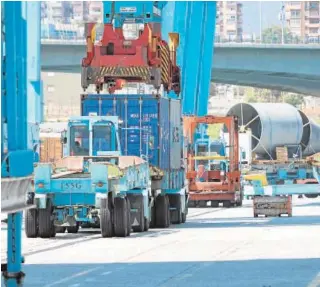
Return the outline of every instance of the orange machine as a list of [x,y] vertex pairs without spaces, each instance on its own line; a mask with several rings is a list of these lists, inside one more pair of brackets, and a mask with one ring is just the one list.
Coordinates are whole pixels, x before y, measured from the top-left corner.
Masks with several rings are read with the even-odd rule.
[[[187,169],[187,178],[189,181],[189,206],[194,207],[198,206],[203,207],[207,206],[207,202],[210,201],[212,207],[218,207],[221,202],[225,208],[234,205],[241,206],[243,197],[241,185],[239,162],[239,150],[238,127],[238,119],[233,116],[225,117],[205,116],[203,117],[184,117],[184,135],[188,142]],[[194,138],[198,124],[224,124],[229,134],[228,156],[223,157],[218,155],[212,155],[198,158],[195,154],[195,147]],[[199,159],[211,160],[217,164],[209,164],[206,171],[204,166],[196,165]]]

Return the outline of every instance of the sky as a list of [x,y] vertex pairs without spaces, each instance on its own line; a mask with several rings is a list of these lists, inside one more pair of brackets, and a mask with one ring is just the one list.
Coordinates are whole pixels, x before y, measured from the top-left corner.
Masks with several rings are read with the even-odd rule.
[[278,18],[282,3],[282,1],[239,1],[243,3],[243,34],[250,34],[254,33],[259,36],[260,27],[259,22],[260,24],[259,7],[261,2],[262,18],[262,30],[271,26],[276,25],[280,27],[281,23]]

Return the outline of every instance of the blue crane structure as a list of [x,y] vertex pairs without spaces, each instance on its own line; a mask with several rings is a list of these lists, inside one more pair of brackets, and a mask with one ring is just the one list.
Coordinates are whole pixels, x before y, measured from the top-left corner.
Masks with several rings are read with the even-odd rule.
[[175,32],[179,34],[180,39],[177,54],[177,62],[180,67],[182,79],[181,82],[182,89],[181,93],[182,101],[182,111],[183,115],[189,115],[202,116],[207,115],[209,90],[211,78],[211,70],[213,58],[214,43],[216,14],[216,2],[204,1],[174,1],[172,2],[167,2],[162,9],[162,36],[166,41],[168,36],[169,32]]
[[[177,33],[179,36],[179,45],[177,49],[177,64],[180,66],[182,78],[182,88],[181,92],[182,106],[182,113],[185,115],[203,116],[207,114],[209,89],[211,78],[211,71],[213,56],[216,15],[216,2],[202,1],[154,1],[140,2],[124,1],[120,2],[110,1],[103,1],[104,19],[104,23],[111,23],[114,19],[114,25],[115,29],[120,28],[126,20],[131,19],[138,23],[161,22],[161,30],[162,38],[168,42],[170,33]],[[177,96],[171,91],[168,96],[173,98]]]
[[42,100],[40,73],[40,2],[5,1],[1,3],[1,27],[2,31],[1,38],[1,67],[2,71],[1,78],[2,89],[1,94],[2,107],[1,112],[1,185],[2,192],[1,201],[1,211],[8,214],[7,222],[8,226],[7,239],[7,264],[2,265],[2,273],[8,286],[18,286],[24,274],[21,269],[23,260],[21,247],[22,211],[32,206],[28,197],[30,189],[34,163],[38,158],[39,134],[37,130],[42,115],[40,107]]

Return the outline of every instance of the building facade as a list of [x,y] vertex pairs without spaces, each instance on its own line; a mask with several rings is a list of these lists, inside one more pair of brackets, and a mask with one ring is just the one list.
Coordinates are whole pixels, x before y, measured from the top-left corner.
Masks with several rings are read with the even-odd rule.
[[41,14],[42,22],[49,23],[61,23],[65,24],[76,23],[82,23],[87,21],[98,22],[102,22],[103,8],[102,1],[41,1]]
[[218,1],[217,4],[217,8],[216,31],[216,35],[221,38],[230,39],[238,39],[242,36],[243,30],[242,25],[243,27],[243,18],[242,3],[234,1]]
[[320,38],[320,1],[289,1],[285,3],[286,17],[287,26],[292,34],[299,37],[304,38]]

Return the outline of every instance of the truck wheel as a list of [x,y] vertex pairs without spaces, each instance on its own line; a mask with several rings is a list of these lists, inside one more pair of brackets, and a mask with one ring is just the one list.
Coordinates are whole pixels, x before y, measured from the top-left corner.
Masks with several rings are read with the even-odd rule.
[[65,233],[66,229],[66,227],[60,226],[55,226],[56,233]]
[[131,222],[131,204],[129,198],[126,198],[127,202],[127,236],[130,236],[131,232],[131,227],[132,229]]
[[211,202],[211,207],[214,208],[218,208],[219,206],[219,201],[214,200],[212,201]]
[[144,218],[144,231],[148,231],[150,227],[150,222],[148,218]]
[[151,215],[150,213],[151,219],[150,224],[150,228],[155,228],[156,226],[156,218],[155,205],[155,201],[154,204],[151,208]]
[[305,194],[304,196],[310,199],[317,198],[318,196],[318,194]]
[[144,209],[144,204],[143,197],[141,197],[140,202],[140,208],[138,218],[139,225],[135,226],[132,226],[134,232],[143,232],[145,230],[145,226]]
[[169,227],[171,223],[171,219],[170,208],[170,204],[169,197],[170,196],[166,195],[167,207],[167,226],[165,227]]
[[116,197],[114,201],[115,206],[114,213],[115,214],[114,219],[115,235],[118,237],[125,237],[127,234],[127,224],[128,226],[127,217],[127,202],[125,198]]
[[113,228],[110,211],[107,205],[105,204],[103,208],[100,209],[100,222],[101,234],[103,238],[109,237],[107,238],[109,238],[113,236],[114,235]]
[[68,226],[67,229],[68,233],[78,233],[79,227],[78,225],[74,226]]
[[170,212],[168,205],[168,201],[167,196],[162,195],[158,195],[156,199],[156,226],[162,228],[166,228],[169,226],[170,220],[169,214]]
[[188,203],[188,207],[193,208],[197,207],[196,206],[196,202],[192,200],[189,200]]
[[52,212],[51,202],[50,201],[47,203],[47,207],[44,209],[39,209],[39,236],[42,238],[48,238],[52,237],[53,233],[54,226],[51,218]]
[[229,201],[224,201],[223,203],[223,207],[228,208],[232,207],[231,206],[231,202]]
[[242,199],[239,200],[241,201],[236,202],[236,206],[237,206],[241,207],[243,202],[242,203]]
[[38,234],[38,222],[37,214],[38,216],[37,209],[29,209],[26,211],[25,218],[25,232],[27,237],[30,238],[36,238]]
[[187,218],[188,211],[188,207],[186,204],[185,208],[185,212],[182,213],[182,223],[185,223]]
[[[182,222],[182,212],[181,203],[181,199],[180,194],[177,199],[174,203],[175,203],[176,210],[174,212],[174,216],[175,214],[174,219],[171,223],[176,224],[181,224]],[[171,213],[170,214],[171,216]]]

